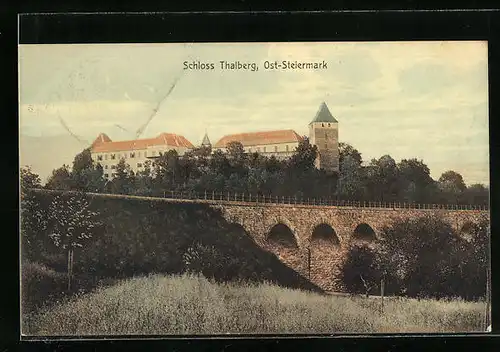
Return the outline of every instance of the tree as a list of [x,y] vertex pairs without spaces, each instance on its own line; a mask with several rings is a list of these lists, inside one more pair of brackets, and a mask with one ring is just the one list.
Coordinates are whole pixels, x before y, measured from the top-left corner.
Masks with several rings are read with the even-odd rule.
[[374,293],[374,289],[377,288],[382,274],[378,265],[376,252],[366,245],[361,245],[351,244],[346,259],[342,264],[340,274],[340,278],[347,291],[351,293],[364,293],[367,297],[370,293]]
[[398,282],[401,291],[410,296],[432,296],[439,297],[449,295],[450,289],[447,281],[450,277],[450,273],[458,270],[453,254],[459,243],[459,237],[449,224],[439,217],[429,215],[418,218],[409,218],[402,220],[395,220],[380,232],[381,239],[379,243],[379,261],[383,270],[393,275]]
[[473,184],[466,188],[462,195],[462,199],[463,203],[475,205],[486,206],[489,204],[489,188],[481,184]]
[[299,174],[310,171],[315,168],[315,162],[318,154],[316,146],[309,143],[309,139],[307,137],[303,137],[291,158],[289,160],[289,165],[290,169]]
[[44,187],[48,189],[61,190],[69,190],[73,188],[73,180],[68,166],[64,164],[63,166],[59,168],[52,171],[52,174],[47,181]]
[[453,189],[453,190],[464,191],[466,188],[463,178],[460,174],[454,171],[451,170],[444,172],[440,177],[438,181],[444,186],[447,186]]
[[225,154],[220,150],[216,150],[212,155],[212,156],[209,163],[210,170],[215,174],[224,176],[226,178],[230,177],[231,171],[231,166],[228,159]]
[[342,161],[340,167],[340,176],[339,174],[337,193],[341,199],[350,200],[357,200],[361,199],[363,190],[363,185],[362,170],[359,163],[352,156],[348,155]]
[[66,252],[68,261],[67,269],[68,283],[68,291],[71,291],[71,281],[73,269],[73,258],[74,250],[83,246],[92,236],[93,231],[101,224],[97,219],[99,213],[90,209],[90,204],[82,195],[78,194],[67,197],[59,196],[55,197],[49,207],[48,220],[50,225],[51,233],[49,236],[52,240],[56,247],[60,248]]
[[147,160],[144,164],[144,166],[142,170],[138,172],[135,178],[136,183],[134,189],[135,187],[136,194],[143,195],[151,195],[154,189],[153,175],[152,164],[150,160]]
[[361,165],[362,161],[362,159],[361,155],[358,150],[353,147],[353,146],[349,144],[344,142],[340,142],[339,145],[339,165],[341,165],[344,159],[349,156],[350,157],[359,165]]
[[243,145],[239,142],[237,141],[233,141],[228,143],[226,147],[229,158],[233,160],[244,160],[245,158],[245,153]]
[[372,160],[368,168],[366,168],[366,181],[367,198],[376,201],[392,202],[397,200],[399,191],[398,178],[398,171],[396,163],[394,159],[388,155],[385,155],[380,158]]
[[134,188],[135,182],[135,176],[129,165],[125,161],[122,157],[116,166],[115,172],[115,176],[111,182],[110,186],[113,193],[124,194],[131,194]]
[[22,240],[21,249],[23,258],[32,258],[37,257],[37,255],[43,248],[43,235],[47,227],[47,213],[45,208],[41,205],[39,200],[34,193],[27,190],[26,191],[22,191],[20,209],[20,232]]
[[25,166],[27,167],[22,167],[20,170],[20,182],[21,192],[24,193],[29,189],[32,188],[40,188],[41,186],[41,181],[39,175],[32,172],[32,170],[30,166]]
[[463,192],[466,190],[466,186],[462,176],[458,173],[454,171],[450,170],[443,173],[440,177],[438,181],[438,186],[440,190],[442,195],[440,200],[449,203],[458,203],[461,197]]
[[92,192],[99,192],[104,188],[105,180],[103,176],[103,170],[101,165],[92,160],[90,148],[86,148],[80,153],[75,156],[71,173],[71,177],[73,181],[72,185],[76,190]]
[[489,269],[490,243],[490,228],[488,219],[474,224],[470,224],[467,229],[461,231],[457,245],[453,247],[450,257],[451,264],[446,272],[447,276],[446,278],[447,290],[450,296],[458,296],[468,300],[475,300],[485,297],[487,282],[487,270]]
[[404,159],[399,162],[397,166],[399,173],[399,180],[400,200],[408,202],[418,202],[422,203],[430,201],[433,181],[430,175],[430,171],[427,165],[422,162],[424,161],[414,158],[412,159]]
[[181,169],[178,152],[174,150],[170,150],[158,157],[154,162],[155,184],[161,188],[173,190],[176,189],[182,178],[181,175]]

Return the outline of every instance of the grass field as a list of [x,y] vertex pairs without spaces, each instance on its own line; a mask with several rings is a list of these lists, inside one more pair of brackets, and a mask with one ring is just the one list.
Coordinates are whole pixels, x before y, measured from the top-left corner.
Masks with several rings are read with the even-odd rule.
[[133,278],[62,303],[44,311],[23,316],[23,335],[57,335],[170,334],[212,334],[243,333],[251,334],[322,333],[404,333],[481,331],[485,308],[482,302],[422,300],[399,298],[386,299],[382,313],[379,299],[356,297],[328,296],[265,284],[221,284],[213,283],[202,277],[189,275],[177,276],[152,275],[148,277]]

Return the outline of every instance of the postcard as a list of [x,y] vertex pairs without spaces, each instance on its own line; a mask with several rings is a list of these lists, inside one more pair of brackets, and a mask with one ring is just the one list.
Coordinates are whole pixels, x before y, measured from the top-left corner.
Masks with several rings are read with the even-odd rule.
[[488,91],[488,46],[482,41],[418,41],[412,42],[316,42],[101,44],[19,44],[19,100],[21,331],[24,337],[239,335],[444,333],[482,332],[491,330]]

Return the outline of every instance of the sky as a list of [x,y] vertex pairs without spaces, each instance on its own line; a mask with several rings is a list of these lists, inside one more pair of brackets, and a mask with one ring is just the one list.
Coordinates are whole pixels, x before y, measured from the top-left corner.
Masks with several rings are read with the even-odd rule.
[[[51,158],[55,148],[43,148],[52,141],[61,141],[66,136],[85,148],[103,131],[113,140],[134,139],[137,131],[150,117],[155,115],[139,138],[148,138],[166,132],[183,135],[195,145],[200,144],[206,130],[213,144],[225,134],[282,129],[293,129],[301,135],[308,135],[308,126],[323,100],[339,123],[339,140],[350,144],[359,150],[366,161],[389,153],[396,161],[409,158],[422,159],[430,168],[432,177],[437,180],[443,171],[454,170],[461,174],[467,184],[480,183],[489,184],[488,109],[488,67],[486,42],[325,42],[321,43],[226,43],[38,45],[19,45],[19,60],[20,140],[37,140],[36,147],[21,147],[21,165],[29,164],[45,178],[52,169],[59,167],[61,158],[71,163],[75,151],[60,145],[57,158]],[[327,62],[327,69],[266,70],[263,63],[283,60],[306,62]],[[259,71],[219,69],[219,60],[257,63]],[[184,70],[184,62],[214,63],[215,70]],[[44,160],[44,164],[34,164],[33,160]]]

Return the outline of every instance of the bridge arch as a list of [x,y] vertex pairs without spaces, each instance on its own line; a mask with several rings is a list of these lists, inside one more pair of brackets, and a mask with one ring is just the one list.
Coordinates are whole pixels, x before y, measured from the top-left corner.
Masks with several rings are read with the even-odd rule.
[[310,239],[311,243],[320,242],[325,242],[336,246],[340,246],[340,241],[338,236],[335,230],[330,224],[324,222],[319,224],[318,224],[313,227]]
[[288,225],[283,222],[278,222],[270,227],[267,232],[266,239],[269,243],[280,245],[285,247],[294,248],[299,248],[299,242],[296,235],[293,231]]
[[377,238],[375,231],[372,226],[371,226],[365,222],[362,222],[357,225],[354,230],[352,234],[353,239],[358,241],[371,242],[375,241]]

